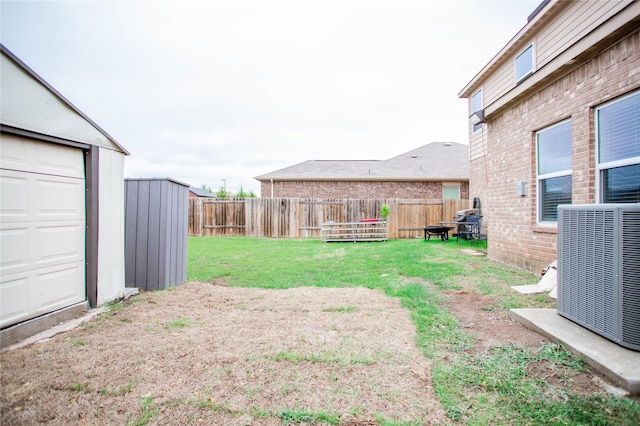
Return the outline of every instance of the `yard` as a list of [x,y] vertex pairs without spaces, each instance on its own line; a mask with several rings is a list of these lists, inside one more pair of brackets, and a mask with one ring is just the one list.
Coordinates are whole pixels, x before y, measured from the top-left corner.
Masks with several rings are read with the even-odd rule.
[[638,401],[610,396],[604,390],[601,379],[593,375],[579,359],[508,319],[509,307],[553,307],[555,302],[545,295],[519,295],[508,286],[537,283],[539,276],[500,265],[461,249],[483,250],[483,246],[452,241],[392,240],[382,243],[326,243],[313,239],[193,238],[189,240],[189,283],[160,292],[148,292],[109,306],[109,310],[81,327],[43,342],[0,354],[2,373],[1,424],[217,424],[232,425],[325,424],[358,425],[471,424],[637,424],[640,414]]

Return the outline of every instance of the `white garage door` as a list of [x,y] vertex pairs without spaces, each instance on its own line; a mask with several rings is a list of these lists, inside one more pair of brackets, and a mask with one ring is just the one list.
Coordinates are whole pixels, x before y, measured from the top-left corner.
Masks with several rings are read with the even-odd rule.
[[4,327],[81,302],[86,299],[85,280],[85,187],[83,150],[3,135],[0,141],[0,254],[0,325]]

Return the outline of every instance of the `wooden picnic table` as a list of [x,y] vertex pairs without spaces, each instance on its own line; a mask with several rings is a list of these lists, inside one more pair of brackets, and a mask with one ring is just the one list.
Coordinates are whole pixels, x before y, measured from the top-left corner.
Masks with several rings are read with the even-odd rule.
[[321,234],[324,242],[333,242],[337,241],[346,242],[375,241],[387,241],[387,236],[386,221],[370,220],[365,220],[358,222],[326,222],[322,224]]

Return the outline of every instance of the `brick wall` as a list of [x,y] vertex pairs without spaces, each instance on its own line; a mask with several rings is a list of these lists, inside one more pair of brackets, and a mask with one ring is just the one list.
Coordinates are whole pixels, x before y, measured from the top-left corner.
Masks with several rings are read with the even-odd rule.
[[[483,144],[486,155],[470,161],[471,197],[480,196],[486,223],[489,227],[489,243],[488,254],[490,258],[537,272],[557,257],[557,226],[539,226],[537,220],[535,131],[571,118],[573,151],[572,156],[573,204],[596,203],[595,138],[594,108],[617,97],[633,92],[640,87],[640,33],[636,32],[568,74],[495,117],[491,117],[482,133],[472,135],[471,144]],[[516,184],[520,181],[526,182],[526,195],[522,197],[516,194]]]
[[400,199],[442,199],[443,185],[460,185],[461,199],[469,199],[469,182],[453,183],[431,182],[380,182],[346,181],[331,182],[325,181],[274,181],[272,194],[272,184],[268,182],[261,182],[261,196],[266,197],[272,197],[335,198],[379,199],[391,198]]

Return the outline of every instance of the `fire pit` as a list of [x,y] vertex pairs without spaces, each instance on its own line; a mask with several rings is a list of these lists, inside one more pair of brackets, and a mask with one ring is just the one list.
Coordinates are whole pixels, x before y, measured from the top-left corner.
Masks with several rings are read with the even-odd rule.
[[430,235],[437,235],[444,241],[449,239],[449,231],[455,228],[452,226],[434,225],[429,226],[424,226],[424,240],[430,239]]

